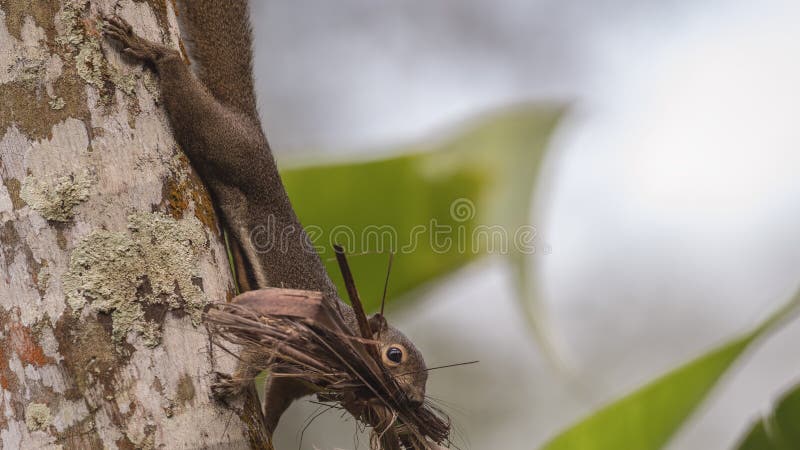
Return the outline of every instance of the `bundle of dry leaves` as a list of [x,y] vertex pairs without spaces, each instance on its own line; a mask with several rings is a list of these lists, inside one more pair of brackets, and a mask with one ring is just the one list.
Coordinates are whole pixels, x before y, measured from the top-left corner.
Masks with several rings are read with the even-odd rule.
[[287,376],[299,378],[316,387],[319,401],[347,410],[358,420],[373,429],[371,441],[372,448],[397,449],[425,449],[449,446],[450,422],[443,412],[430,405],[412,409],[405,405],[399,385],[379,361],[374,340],[354,334],[344,323],[340,313],[332,302],[325,301],[320,292],[274,288],[247,292],[237,297],[229,304],[218,304],[208,312],[207,322],[215,334],[232,343],[268,355],[262,369],[270,371],[270,376]]

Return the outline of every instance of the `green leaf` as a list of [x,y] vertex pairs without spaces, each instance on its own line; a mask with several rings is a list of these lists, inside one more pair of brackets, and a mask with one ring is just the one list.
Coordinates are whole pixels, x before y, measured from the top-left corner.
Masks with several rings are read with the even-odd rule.
[[738,447],[739,449],[756,450],[768,450],[782,448],[772,444],[768,435],[763,421],[760,421],[755,424],[742,443]]
[[789,302],[751,331],[666,374],[628,395],[604,407],[562,433],[542,447],[547,450],[574,449],[588,450],[657,449],[665,445],[713,388],[720,378],[754,341],[773,329],[795,309],[800,301],[800,291]]
[[[350,262],[362,300],[368,310],[375,311],[380,307],[389,251],[397,252],[390,280],[389,301],[410,297],[401,295],[451,272],[486,254],[519,255],[513,241],[515,232],[529,221],[532,192],[547,141],[562,112],[560,108],[526,106],[505,111],[473,122],[460,133],[433,145],[421,145],[402,148],[390,153],[397,156],[384,159],[295,168],[282,171],[287,190],[300,218],[326,262],[329,271],[343,293],[343,287],[331,248],[334,241],[343,245],[351,256]],[[494,249],[489,248],[487,236],[494,230],[502,226],[509,245],[504,252],[497,241]]]
[[755,423],[750,431],[742,440],[737,449],[742,450],[791,450],[800,448],[800,383],[783,395],[772,412]]

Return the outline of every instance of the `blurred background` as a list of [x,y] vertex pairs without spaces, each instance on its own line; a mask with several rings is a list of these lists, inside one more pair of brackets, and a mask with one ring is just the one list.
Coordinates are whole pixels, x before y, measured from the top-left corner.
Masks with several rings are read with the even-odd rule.
[[[800,5],[796,0],[735,1],[731,0],[438,0],[302,0],[252,2],[256,50],[255,66],[260,109],[272,145],[282,163],[372,159],[400,155],[404,146],[458,132],[469,119],[509,105],[535,103],[568,107],[549,139],[539,177],[530,181],[535,189],[530,220],[549,251],[536,253],[530,272],[552,339],[573,375],[555,370],[531,331],[506,259],[492,256],[475,260],[391,306],[389,317],[424,350],[429,366],[480,359],[480,364],[431,372],[428,393],[445,402],[456,426],[456,444],[465,449],[529,449],[537,446],[589,412],[754,325],[791,295],[800,280]],[[766,340],[733,369],[668,447],[677,449],[730,448],[779,393],[800,380],[800,321],[794,321]],[[356,426],[333,412],[320,416],[299,436],[317,406],[303,401],[290,409],[278,431],[277,448],[355,448],[354,437],[367,449],[365,436],[355,437]]]

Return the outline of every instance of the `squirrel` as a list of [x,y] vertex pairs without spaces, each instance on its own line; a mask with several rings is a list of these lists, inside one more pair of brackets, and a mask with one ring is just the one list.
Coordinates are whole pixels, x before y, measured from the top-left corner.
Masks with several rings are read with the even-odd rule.
[[[345,324],[357,335],[358,325],[352,308],[341,300],[319,256],[313,248],[289,200],[257,112],[252,70],[252,37],[247,0],[182,0],[178,2],[182,38],[187,41],[192,71],[178,50],[139,37],[127,22],[116,16],[104,17],[103,31],[106,37],[119,43],[123,54],[154,69],[158,77],[162,102],[176,140],[209,190],[230,238],[236,276],[241,291],[274,287],[321,291],[324,301],[335,302]],[[378,341],[382,364],[397,378],[409,407],[420,407],[424,402],[427,371],[422,354],[406,336],[388,324],[383,316],[376,314],[369,317],[370,327]],[[315,393],[311,387],[292,378],[271,378],[267,381],[262,409],[267,433],[272,436],[281,416],[294,400]],[[235,386],[227,393],[234,396],[250,384],[260,370],[257,356],[244,349],[241,363],[229,380]],[[265,243],[258,239],[269,223],[279,232],[279,241]]]

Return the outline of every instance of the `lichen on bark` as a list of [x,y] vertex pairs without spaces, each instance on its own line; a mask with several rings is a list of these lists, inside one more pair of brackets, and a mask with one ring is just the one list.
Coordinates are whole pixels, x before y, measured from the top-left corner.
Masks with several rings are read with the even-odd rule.
[[58,18],[64,29],[62,34],[55,41],[69,52],[74,59],[77,74],[87,83],[98,89],[101,104],[107,105],[112,102],[114,88],[118,89],[130,97],[135,94],[137,75],[133,73],[123,71],[120,67],[110,64],[103,53],[101,44],[102,34],[102,20],[100,16],[89,17],[90,2],[86,0],[66,0],[63,5]]
[[64,28],[64,32],[55,40],[59,44],[72,50],[78,75],[88,83],[99,89],[104,89],[103,69],[105,65],[105,59],[102,54],[99,40],[100,36],[98,31],[100,23],[98,21],[92,22],[84,19],[89,7],[89,0],[66,0],[63,5],[59,18]]
[[82,202],[88,199],[92,180],[90,174],[86,171],[61,177],[51,184],[46,180],[41,180],[29,175],[22,181],[21,197],[31,208],[38,212],[46,219],[59,222],[66,222],[73,218],[73,208]]
[[38,403],[30,403],[25,412],[27,426],[30,431],[43,430],[50,426],[52,420],[50,408],[46,404]]
[[87,305],[96,312],[112,315],[114,341],[120,344],[130,330],[139,333],[149,347],[156,346],[160,341],[161,322],[167,309],[185,311],[196,326],[200,322],[203,308],[208,301],[200,286],[198,252],[208,244],[200,221],[194,218],[177,220],[159,213],[139,213],[129,216],[128,232],[97,231],[85,238],[71,254],[69,271],[62,277],[68,304],[76,311]]

